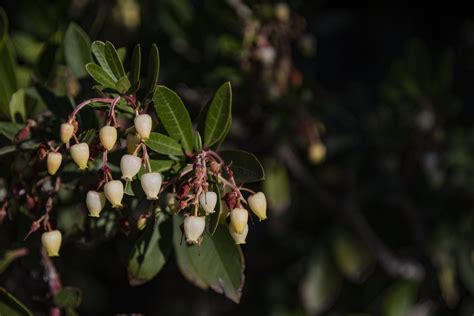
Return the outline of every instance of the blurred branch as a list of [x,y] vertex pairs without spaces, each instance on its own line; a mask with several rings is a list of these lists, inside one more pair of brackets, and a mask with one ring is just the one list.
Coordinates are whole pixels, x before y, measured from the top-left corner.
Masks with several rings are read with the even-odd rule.
[[372,229],[363,215],[360,211],[357,203],[345,203],[334,197],[327,191],[323,188],[319,186],[315,179],[311,176],[311,172],[306,168],[288,146],[284,145],[278,149],[278,156],[284,161],[293,177],[305,185],[311,192],[313,197],[327,208],[342,213],[352,224],[357,232],[374,253],[379,263],[382,267],[389,275],[417,281],[421,280],[424,276],[425,272],[423,266],[418,262],[411,259],[398,257],[392,250],[388,248]]
[[[44,249],[41,251],[42,257],[42,263],[44,267],[45,271],[45,277],[48,283],[49,289],[50,289],[50,293],[53,298],[61,290],[62,286],[60,276],[55,267],[53,262]],[[50,308],[50,316],[60,316],[61,312],[60,308],[54,306]]]

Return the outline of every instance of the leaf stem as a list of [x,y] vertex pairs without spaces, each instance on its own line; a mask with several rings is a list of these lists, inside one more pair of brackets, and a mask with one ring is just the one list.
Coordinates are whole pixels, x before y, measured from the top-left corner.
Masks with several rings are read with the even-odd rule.
[[81,103],[75,107],[73,111],[69,116],[70,120],[72,120],[80,110],[91,103],[97,102],[104,103],[111,103],[115,100],[114,99],[108,98],[92,98]]

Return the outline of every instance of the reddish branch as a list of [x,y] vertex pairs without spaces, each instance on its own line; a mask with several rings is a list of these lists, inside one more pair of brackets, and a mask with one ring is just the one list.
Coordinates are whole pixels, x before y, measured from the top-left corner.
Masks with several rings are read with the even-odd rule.
[[[50,295],[53,297],[61,291],[62,287],[60,276],[57,271],[51,259],[48,255],[44,249],[42,251],[42,263],[44,267],[44,274],[45,278],[48,283]],[[50,308],[50,316],[60,316],[61,312],[60,308],[54,306]]]

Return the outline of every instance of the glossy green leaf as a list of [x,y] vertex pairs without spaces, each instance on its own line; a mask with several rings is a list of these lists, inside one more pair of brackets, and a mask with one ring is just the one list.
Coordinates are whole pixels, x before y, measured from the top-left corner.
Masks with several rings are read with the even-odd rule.
[[231,112],[232,94],[230,82],[226,82],[218,89],[207,111],[204,132],[204,145],[210,147],[226,136],[224,135],[228,130],[228,123],[231,118]]
[[24,125],[10,122],[0,122],[0,134],[1,134],[10,140],[13,140],[18,132],[24,127]]
[[265,176],[264,170],[262,165],[255,155],[245,151],[239,150],[226,150],[219,153],[220,155],[227,164],[230,164],[230,167],[234,174],[235,181],[239,184],[243,183],[254,182],[263,180]]
[[137,44],[134,48],[132,55],[132,60],[130,78],[132,86],[137,85],[135,84],[139,83],[140,78],[141,62],[141,49],[139,44]]
[[398,281],[391,286],[387,291],[383,299],[382,310],[382,316],[390,316],[409,315],[412,308],[415,302],[416,297],[417,287],[415,283],[408,281]]
[[102,68],[110,77],[114,79],[114,81],[118,79],[114,74],[112,70],[107,61],[105,54],[105,43],[104,43],[100,41],[94,41],[91,46],[91,49],[99,64]]
[[92,57],[90,49],[91,42],[88,36],[80,26],[73,22],[71,22],[68,27],[65,34],[64,41],[64,53],[67,65],[69,66],[74,74],[78,78],[82,78],[87,76],[85,65],[92,62]]
[[14,123],[18,123],[25,122],[26,120],[25,99],[25,94],[23,89],[21,89],[17,91],[11,96],[10,105],[9,103],[10,111],[10,115]]
[[168,155],[172,155],[179,156],[184,154],[180,145],[177,141],[170,137],[166,135],[154,132],[150,134],[150,137],[145,143],[149,148],[158,153]]
[[102,68],[98,65],[94,63],[90,63],[86,65],[86,69],[87,71],[95,81],[104,86],[109,88],[114,89],[116,88],[116,84],[114,79],[108,75],[108,73]]
[[172,222],[170,217],[162,211],[157,217],[154,225],[148,225],[145,232],[135,244],[130,257],[128,265],[128,278],[130,285],[135,286],[140,285],[149,281],[159,273],[165,264],[171,250],[172,243],[171,238]]
[[158,48],[156,44],[153,44],[151,48],[150,55],[148,63],[148,75],[147,82],[146,95],[150,95],[153,96],[156,90],[159,76],[160,64],[160,59],[159,52]]
[[154,103],[155,109],[165,129],[171,137],[180,142],[186,153],[191,153],[193,148],[193,132],[191,120],[189,114],[182,101],[176,93],[168,88],[160,85],[157,88],[154,94]]
[[227,227],[219,226],[213,236],[205,234],[200,247],[196,246],[188,246],[182,237],[181,227],[182,223],[182,216],[173,216],[174,223],[173,238],[175,253],[178,266],[183,275],[191,282],[197,286],[204,289],[210,288],[237,303],[240,301],[242,288],[244,281],[244,261],[242,253],[240,249],[235,243],[228,231]]
[[126,75],[124,69],[123,65],[117,52],[117,51],[113,45],[113,44],[107,41],[105,44],[104,50],[106,61],[115,77],[116,78],[121,78],[125,76]]
[[16,316],[20,316],[33,315],[33,313],[22,303],[15,297],[11,293],[7,292],[4,288],[0,287],[0,315]]
[[79,307],[82,301],[82,293],[79,288],[71,287],[63,287],[60,292],[55,295],[53,300],[55,305],[61,308],[75,308]]
[[124,93],[128,91],[130,89],[131,85],[131,84],[127,76],[123,76],[118,80],[116,84],[116,88],[120,93]]

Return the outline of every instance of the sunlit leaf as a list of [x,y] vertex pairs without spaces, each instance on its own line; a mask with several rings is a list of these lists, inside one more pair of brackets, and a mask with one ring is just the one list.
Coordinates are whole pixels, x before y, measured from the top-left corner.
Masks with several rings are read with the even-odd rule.
[[231,114],[232,94],[230,82],[226,82],[217,91],[207,110],[204,132],[204,145],[209,146],[209,147],[215,144],[224,137],[228,130],[228,122],[231,121]]
[[151,133],[149,139],[145,143],[149,148],[158,153],[167,155],[171,155],[180,156],[184,154],[180,145],[177,141],[170,137],[166,135],[158,133]]

